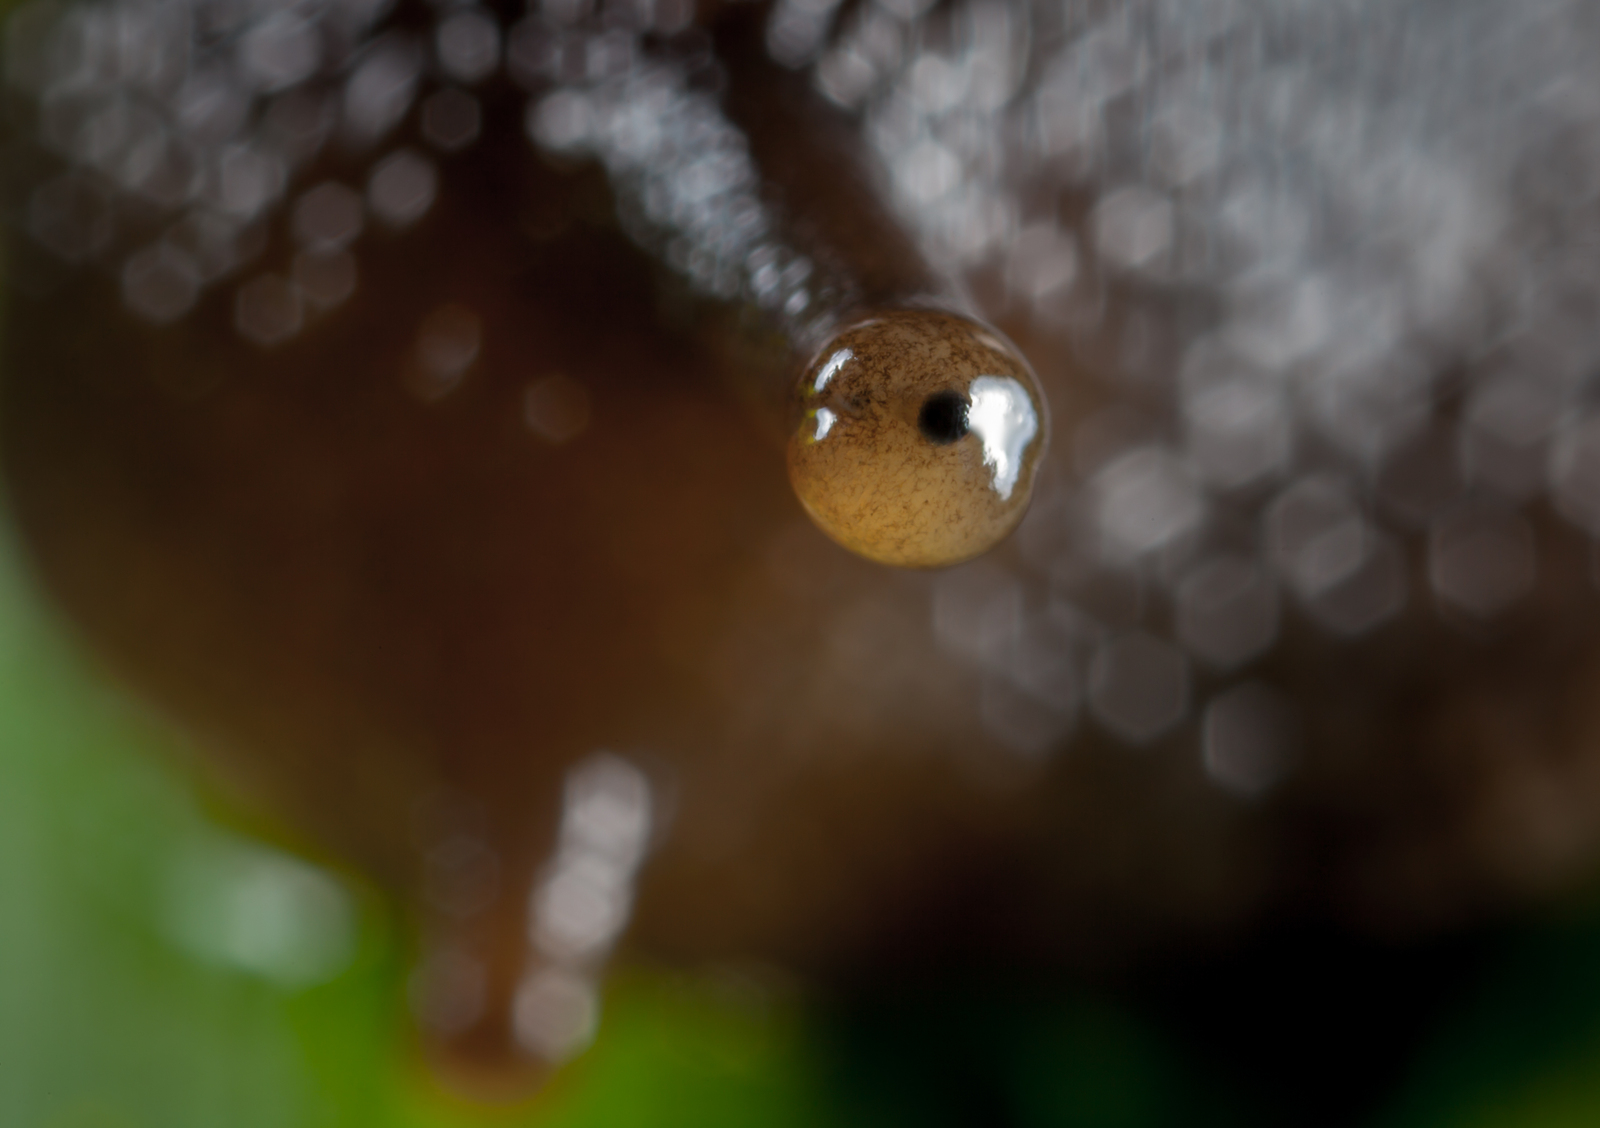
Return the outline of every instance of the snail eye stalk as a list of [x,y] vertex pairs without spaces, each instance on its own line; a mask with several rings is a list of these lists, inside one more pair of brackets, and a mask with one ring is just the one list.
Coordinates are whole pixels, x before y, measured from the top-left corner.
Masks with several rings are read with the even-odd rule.
[[994,332],[968,318],[943,312],[899,310],[862,319],[829,340],[797,383],[797,421],[789,445],[789,476],[802,505],[826,534],[856,553],[885,564],[924,568],[953,565],[988,551],[1014,528],[1026,510],[1036,469],[1048,439],[1048,414],[1037,381],[1023,358]]

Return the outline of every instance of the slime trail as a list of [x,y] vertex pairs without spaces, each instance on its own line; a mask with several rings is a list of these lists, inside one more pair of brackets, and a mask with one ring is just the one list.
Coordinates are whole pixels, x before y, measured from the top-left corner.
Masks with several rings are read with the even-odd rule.
[[[51,592],[125,677],[183,720],[227,780],[381,877],[413,906],[426,948],[414,1000],[423,1036],[443,1067],[481,1082],[559,1063],[593,1033],[596,981],[617,942],[681,961],[757,955],[828,975],[915,958],[1097,964],[1244,927],[1276,905],[1303,904],[1383,932],[1442,927],[1572,883],[1591,870],[1600,829],[1600,725],[1592,537],[1600,534],[1599,332],[1600,26],[1582,3],[1038,3],[782,0],[771,6],[550,0],[535,6],[105,0],[22,7],[8,21],[8,304],[1,425],[11,502]],[[979,554],[1019,523],[1016,536],[980,560],[937,574],[876,567],[818,535],[897,564],[943,564]]]

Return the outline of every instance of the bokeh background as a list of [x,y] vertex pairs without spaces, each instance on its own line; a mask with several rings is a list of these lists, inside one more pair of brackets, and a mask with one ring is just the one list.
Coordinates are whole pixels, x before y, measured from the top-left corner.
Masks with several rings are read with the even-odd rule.
[[1174,962],[1120,983],[1025,982],[996,967],[960,983],[871,984],[823,989],[762,967],[664,968],[623,960],[608,989],[599,1041],[529,1106],[484,1110],[462,1106],[431,1084],[411,1051],[405,1019],[407,941],[394,908],[352,876],[306,858],[194,784],[180,733],[111,683],[39,596],[13,536],[0,548],[0,1124],[8,1128],[439,1128],[465,1126],[967,1125],[1368,1124],[1544,1127],[1600,1123],[1600,898],[1583,896],[1474,933],[1398,947],[1290,927],[1236,951]]
[[527,1105],[469,1108],[438,1088],[421,1067],[406,1018],[411,944],[398,906],[279,828],[202,789],[181,729],[116,685],[42,597],[0,510],[0,1128],[439,1128],[474,1125],[624,1128],[821,1125],[1135,1128],[1148,1125],[1570,1126],[1600,1124],[1600,890],[1594,889],[1462,932],[1402,943],[1345,934],[1312,920],[1270,922],[1232,949],[1175,953],[1108,980],[1040,979],[1002,967],[972,968],[958,979],[909,974],[902,981],[814,984],[769,966],[659,967],[623,953],[609,982],[598,1041]]

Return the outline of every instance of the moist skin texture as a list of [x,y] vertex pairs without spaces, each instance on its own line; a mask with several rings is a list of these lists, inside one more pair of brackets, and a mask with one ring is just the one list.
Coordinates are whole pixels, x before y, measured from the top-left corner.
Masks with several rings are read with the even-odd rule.
[[[481,1092],[537,1077],[572,1051],[550,1002],[585,998],[616,944],[682,964],[758,958],[828,980],[978,966],[1114,971],[1159,953],[1228,943],[1285,906],[1386,937],[1442,930],[1581,883],[1600,848],[1600,657],[1580,430],[1520,445],[1519,414],[1476,405],[1544,403],[1517,373],[1559,367],[1573,333],[1554,297],[1501,325],[1510,296],[1469,291],[1578,241],[1532,222],[1587,194],[1530,174],[1502,201],[1492,174],[1383,178],[1395,154],[1337,147],[1385,142],[1390,104],[1489,114],[1542,106],[1477,78],[1511,51],[1469,54],[1466,72],[1493,106],[1382,93],[1451,70],[1412,59],[1472,38],[1395,32],[1405,51],[1361,50],[1370,100],[1312,34],[1274,37],[1303,70],[1262,62],[1251,19],[1198,31],[1200,86],[1167,85],[1170,68],[1106,67],[1137,23],[1055,27],[1057,6],[936,8],[910,31],[869,5],[843,13],[816,68],[777,66],[758,22],[726,33],[716,12],[637,33],[657,85],[567,75],[565,59],[608,59],[600,16],[529,17],[546,47],[469,81],[430,61],[417,100],[468,86],[483,116],[475,142],[445,149],[419,107],[375,141],[331,140],[294,165],[282,200],[263,206],[264,246],[175,306],[127,264],[173,217],[40,139],[10,248],[0,439],[10,503],[46,589],[110,667],[190,734],[210,777],[389,887],[417,922],[419,1038],[433,1062]],[[1011,538],[980,560],[935,574],[872,565],[819,533],[785,479],[781,442],[796,363],[859,320],[937,285],[922,247],[952,253],[953,168],[1011,186],[1020,228],[967,271],[977,302],[1033,365],[1062,437],[1037,463],[1035,504]],[[1320,185],[1362,189],[1317,200],[1377,209],[1348,229],[1299,226],[1291,197],[1263,213],[1205,193],[1255,183],[1251,153],[1284,153],[1326,142]],[[1315,234],[1358,249],[1370,229],[1386,280],[1396,255],[1428,285],[1389,292],[1358,334],[1311,316],[1340,284],[1371,298],[1367,259],[1283,278]],[[264,334],[241,295],[263,277],[286,285],[301,254],[352,256],[357,288],[341,302],[300,304],[292,333]],[[1124,111],[1139,86],[1261,94],[1225,133],[1136,131]],[[337,248],[301,245],[291,216],[308,189],[334,181],[362,198],[366,227]],[[791,144],[766,106],[818,124],[805,152],[904,142],[893,168],[767,161]],[[401,150],[426,157],[438,191],[421,214],[377,210],[371,176]],[[1384,191],[1467,189],[1412,260]],[[1374,346],[1404,313],[1407,368],[1317,369],[1312,362],[1340,345]],[[586,934],[555,895],[603,853],[607,914]],[[1016,107],[1008,127],[932,137],[893,129],[931,106],[949,118]],[[1339,95],[1306,103],[1349,115],[1307,131],[1282,81],[1315,82],[1325,61]],[[689,139],[577,129],[636,104]],[[429,36],[445,14],[416,3],[360,33]],[[1441,379],[1426,427],[1393,437],[1414,392],[1420,366]],[[123,234],[50,225],[109,193]],[[974,43],[967,93],[950,97],[942,42]],[[992,140],[1009,159],[950,166],[944,145]],[[1450,137],[1566,140],[1490,119]],[[877,232],[858,278],[833,232]],[[1228,221],[1191,242],[1176,200]],[[922,201],[925,229],[895,224],[894,192]],[[1476,537],[1496,550],[1488,573],[1449,550]],[[596,794],[626,832],[594,839]],[[342,91],[343,61],[305,85]],[[1355,45],[1389,27],[1358,12]],[[63,168],[102,195],[61,194]],[[1511,237],[1492,227],[1500,213],[1529,217]],[[1533,494],[1510,490],[1528,455]],[[962,459],[970,434],[936,447]],[[1592,51],[1565,72],[1587,82]]]

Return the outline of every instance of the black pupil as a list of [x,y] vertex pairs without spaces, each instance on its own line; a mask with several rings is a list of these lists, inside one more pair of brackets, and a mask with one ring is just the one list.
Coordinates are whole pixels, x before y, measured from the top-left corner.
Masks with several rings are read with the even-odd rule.
[[930,395],[922,406],[918,418],[918,427],[925,438],[937,445],[946,445],[956,442],[968,432],[968,400],[962,395],[951,390]]

